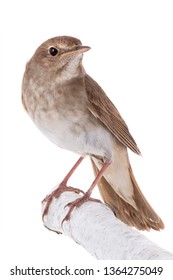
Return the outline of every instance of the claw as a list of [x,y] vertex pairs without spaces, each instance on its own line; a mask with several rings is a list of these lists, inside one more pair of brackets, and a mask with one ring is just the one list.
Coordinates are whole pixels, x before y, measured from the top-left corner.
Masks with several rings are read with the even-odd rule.
[[61,227],[63,225],[64,221],[68,221],[70,219],[72,211],[75,209],[73,208],[77,208],[79,207],[84,203],[88,201],[97,202],[101,203],[101,201],[97,199],[91,198],[88,193],[85,193],[83,197],[79,198],[72,202],[68,203],[65,207],[69,207],[69,211],[68,212],[64,218],[61,223]]
[[78,193],[82,192],[83,194],[85,193],[81,190],[77,188],[70,187],[66,186],[63,182],[53,191],[52,192],[52,193],[45,197],[42,202],[43,204],[45,201],[46,205],[42,215],[42,219],[43,221],[45,216],[48,212],[48,210],[51,203],[53,199],[53,198],[57,198],[59,196],[64,192],[68,191],[72,191],[76,193]]

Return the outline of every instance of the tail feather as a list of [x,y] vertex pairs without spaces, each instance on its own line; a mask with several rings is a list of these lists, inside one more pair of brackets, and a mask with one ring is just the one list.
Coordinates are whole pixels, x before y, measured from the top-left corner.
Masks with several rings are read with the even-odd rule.
[[[136,209],[116,193],[104,176],[100,180],[98,184],[99,190],[102,197],[104,201],[113,211],[118,218],[130,226],[133,226],[140,230],[151,230],[149,229],[159,230],[164,228],[164,224],[160,218],[155,212],[145,198],[140,189],[136,181],[131,168],[130,163],[129,164],[129,171],[131,179],[134,189],[134,200],[138,209]],[[95,176],[98,174],[99,170],[94,161],[91,159],[92,164]]]

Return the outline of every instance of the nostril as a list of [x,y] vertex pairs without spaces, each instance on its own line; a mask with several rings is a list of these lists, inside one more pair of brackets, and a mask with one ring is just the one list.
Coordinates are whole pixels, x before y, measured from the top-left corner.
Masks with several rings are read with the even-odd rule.
[[81,49],[82,46],[76,46],[75,50],[76,49],[77,50]]

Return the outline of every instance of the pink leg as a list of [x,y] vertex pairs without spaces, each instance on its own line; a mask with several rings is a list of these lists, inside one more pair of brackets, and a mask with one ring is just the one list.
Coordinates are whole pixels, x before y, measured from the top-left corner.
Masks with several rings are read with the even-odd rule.
[[80,164],[84,158],[85,157],[80,157],[78,160],[69,172],[65,177],[62,182],[63,184],[67,184],[67,183],[69,179],[76,169]]
[[69,172],[65,177],[58,187],[50,194],[46,196],[42,202],[46,202],[46,206],[44,210],[42,216],[42,220],[47,213],[51,202],[54,197],[57,197],[62,193],[66,191],[73,191],[77,193],[81,193],[79,192],[85,193],[81,190],[76,188],[69,187],[68,188],[67,183],[69,179],[76,169],[80,164],[84,158],[85,157],[80,157],[78,160]]
[[100,179],[103,175],[105,171],[109,166],[112,163],[108,162],[106,164],[105,162],[103,166],[97,175],[95,179],[88,190],[83,196],[84,197],[79,198],[72,202],[65,205],[69,207],[69,210],[67,214],[63,220],[62,223],[63,225],[63,222],[70,219],[71,213],[74,209],[76,206],[76,208],[81,206],[84,202],[89,201],[100,202],[100,200],[96,199],[94,199],[90,197],[92,192],[94,188],[97,184]]

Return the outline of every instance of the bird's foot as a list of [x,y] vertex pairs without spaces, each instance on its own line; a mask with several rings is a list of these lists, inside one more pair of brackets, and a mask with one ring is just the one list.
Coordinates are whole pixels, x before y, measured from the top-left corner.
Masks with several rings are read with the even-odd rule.
[[61,225],[65,222],[63,221],[68,221],[70,218],[71,214],[74,209],[74,208],[78,208],[79,207],[84,203],[88,201],[98,202],[101,203],[101,201],[97,199],[91,198],[89,193],[86,192],[83,196],[84,197],[79,198],[72,202],[68,203],[65,207],[69,207],[69,210],[67,214],[64,218],[61,223]]
[[69,187],[65,184],[67,183],[62,182],[59,186],[43,199],[42,203],[46,203],[46,205],[42,215],[42,219],[44,219],[45,216],[48,212],[49,207],[53,199],[53,198],[57,198],[59,196],[64,192],[68,191],[72,191],[76,193],[78,193],[82,192],[83,194],[85,193],[81,190],[77,188],[70,187],[69,185]]

